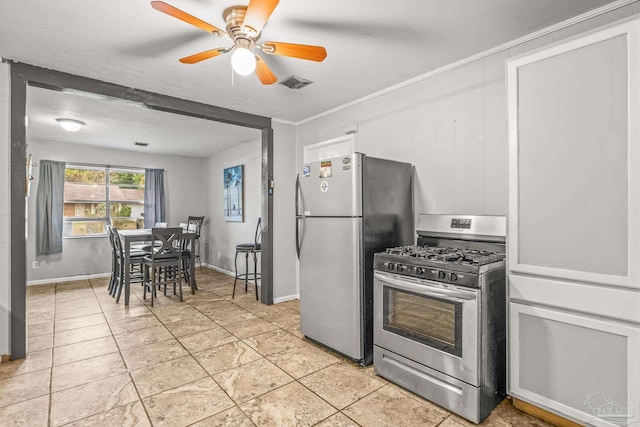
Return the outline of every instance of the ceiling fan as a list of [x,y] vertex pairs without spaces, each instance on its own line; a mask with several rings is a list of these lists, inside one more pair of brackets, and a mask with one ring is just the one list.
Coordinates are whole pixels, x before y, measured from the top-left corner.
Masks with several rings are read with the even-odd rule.
[[266,85],[275,83],[278,79],[262,58],[255,52],[256,48],[267,54],[291,57],[319,62],[323,61],[327,55],[325,48],[321,46],[306,45],[269,41],[258,44],[262,30],[280,0],[250,0],[248,6],[233,6],[226,9],[223,13],[223,17],[226,23],[226,32],[220,29],[162,1],[151,1],[151,5],[154,9],[174,17],[215,35],[231,39],[234,44],[228,48],[216,48],[182,58],[178,61],[188,64],[192,64],[233,51],[231,61],[233,70],[240,75],[249,75],[255,71],[261,83]]

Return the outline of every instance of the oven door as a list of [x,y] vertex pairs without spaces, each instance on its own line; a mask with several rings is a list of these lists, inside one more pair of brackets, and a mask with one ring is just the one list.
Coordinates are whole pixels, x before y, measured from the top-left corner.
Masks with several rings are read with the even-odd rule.
[[479,386],[478,369],[479,364],[478,353],[479,332],[478,323],[478,289],[468,288],[388,273],[376,271],[374,277],[374,344],[378,346],[475,386]]

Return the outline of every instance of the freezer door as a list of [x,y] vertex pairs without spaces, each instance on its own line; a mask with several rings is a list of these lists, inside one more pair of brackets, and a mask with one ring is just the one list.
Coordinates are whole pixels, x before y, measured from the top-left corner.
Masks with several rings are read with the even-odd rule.
[[300,277],[301,331],[304,335],[329,347],[355,360],[361,360],[364,356],[363,319],[362,254],[361,236],[362,218],[306,218],[304,220],[300,259]]
[[362,216],[362,154],[354,154],[348,156],[344,156],[301,165],[298,170],[300,191],[299,210],[298,215],[309,216]]

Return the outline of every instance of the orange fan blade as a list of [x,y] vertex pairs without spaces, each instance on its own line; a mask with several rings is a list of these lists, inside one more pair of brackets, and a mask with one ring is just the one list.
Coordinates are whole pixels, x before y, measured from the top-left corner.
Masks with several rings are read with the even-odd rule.
[[270,54],[297,58],[319,62],[323,61],[327,55],[326,49],[321,46],[317,46],[276,42],[265,42],[263,45],[263,52]]
[[224,31],[181,10],[161,1],[151,1],[151,6],[155,9],[181,20],[205,31],[222,35],[226,34]]
[[244,27],[249,27],[259,34],[269,18],[278,4],[280,0],[250,0],[249,4],[247,8],[243,24]]
[[222,48],[218,48],[216,49],[210,50],[202,52],[189,56],[180,59],[179,62],[189,64],[194,64],[207,59],[226,53],[226,49]]
[[262,84],[267,85],[273,84],[277,81],[277,77],[275,75],[264,61],[259,55],[256,55],[256,74]]

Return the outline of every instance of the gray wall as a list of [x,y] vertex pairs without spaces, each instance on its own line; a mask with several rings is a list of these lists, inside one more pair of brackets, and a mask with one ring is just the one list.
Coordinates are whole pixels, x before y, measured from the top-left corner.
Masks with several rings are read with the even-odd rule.
[[9,95],[10,70],[8,64],[0,63],[0,355],[10,354],[9,346],[10,340],[9,334],[10,306],[10,208],[10,167],[9,163],[10,153],[10,100]]
[[[206,212],[208,217],[207,242],[201,246],[201,255],[206,263],[228,272],[234,272],[234,264],[235,246],[240,243],[254,242],[254,234],[258,218],[261,214],[261,141],[259,132],[256,132],[256,139],[216,154],[206,160],[206,172],[205,189],[207,200]],[[223,203],[223,169],[238,165],[244,165],[244,222],[228,222],[224,220]]]
[[[32,153],[34,162],[39,164],[40,160],[55,160],[68,162],[93,163],[145,168],[161,168],[165,170],[165,179],[167,203],[167,223],[174,225],[185,222],[189,215],[204,215],[206,204],[203,197],[203,190],[205,161],[200,159],[172,156],[150,155],[138,154],[134,155],[130,152],[70,144],[28,141],[27,153]],[[63,242],[63,253],[36,257],[35,252],[35,205],[37,190],[39,169],[35,166],[33,173],[32,191],[28,204],[27,277],[29,282],[53,281],[75,276],[90,275],[109,272],[111,268],[110,247],[106,237],[77,238],[65,238]],[[32,269],[32,263],[36,259],[40,264],[40,269]]]

